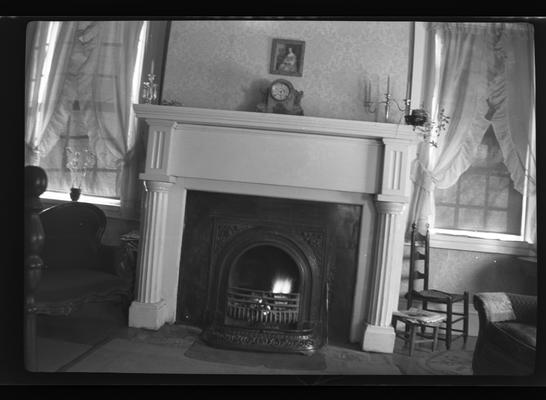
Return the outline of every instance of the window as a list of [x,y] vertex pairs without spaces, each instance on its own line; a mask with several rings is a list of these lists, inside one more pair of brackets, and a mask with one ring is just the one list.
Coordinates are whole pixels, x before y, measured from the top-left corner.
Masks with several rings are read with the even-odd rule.
[[87,171],[81,186],[83,195],[81,200],[101,204],[120,205],[123,175],[135,139],[136,121],[132,108],[132,103],[138,103],[143,60],[149,23],[144,22],[139,25],[112,21],[79,21],[68,40],[73,40],[73,45],[63,61],[67,67],[63,72],[64,82],[53,119],[63,122],[54,130],[45,131],[43,143],[54,143],[43,151],[38,165],[44,169],[48,176],[48,191],[41,197],[51,199],[68,199],[68,193],[73,183],[73,177],[67,165],[72,154],[77,152],[82,155],[89,150],[93,155],[93,165]]
[[455,231],[451,233],[485,232],[518,237],[522,236],[522,205],[524,201],[522,194],[515,190],[508,170],[504,164],[501,149],[491,126],[487,131],[478,150],[478,154],[470,168],[460,176],[458,182],[448,189],[435,189],[435,202],[436,208],[435,225],[436,231],[442,230]]
[[[413,34],[414,53],[411,103],[419,105],[433,114],[444,108],[450,117],[449,132],[444,133],[439,148],[425,147],[419,152],[414,175],[415,182],[409,221],[414,221],[423,229],[428,224],[431,228],[431,246],[443,248],[524,255],[532,255],[536,248],[535,119],[535,75],[533,26],[525,23],[473,23],[416,22]],[[469,166],[467,154],[474,154]]]

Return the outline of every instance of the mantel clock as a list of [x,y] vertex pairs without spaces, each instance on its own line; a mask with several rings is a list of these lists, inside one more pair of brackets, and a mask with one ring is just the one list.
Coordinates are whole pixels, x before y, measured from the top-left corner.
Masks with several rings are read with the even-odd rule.
[[262,112],[284,114],[299,115],[303,115],[303,111],[300,105],[301,98],[303,97],[303,91],[297,91],[292,84],[292,83],[284,79],[277,79],[270,84],[266,90],[266,97],[265,102],[258,104],[257,109]]

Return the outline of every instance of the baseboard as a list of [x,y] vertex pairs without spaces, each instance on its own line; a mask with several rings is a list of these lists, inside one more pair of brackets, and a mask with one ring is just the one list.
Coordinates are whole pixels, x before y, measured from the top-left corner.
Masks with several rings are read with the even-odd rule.
[[[478,336],[479,326],[479,319],[477,311],[471,307],[469,309],[469,336]],[[463,313],[464,307],[462,302],[453,304],[453,312],[458,313]],[[398,309],[407,309],[407,301],[404,297],[400,297]],[[428,306],[429,309],[445,310],[445,307],[440,304],[435,304],[429,303]],[[421,307],[421,303],[414,299],[414,307]],[[460,323],[462,327],[462,322]]]

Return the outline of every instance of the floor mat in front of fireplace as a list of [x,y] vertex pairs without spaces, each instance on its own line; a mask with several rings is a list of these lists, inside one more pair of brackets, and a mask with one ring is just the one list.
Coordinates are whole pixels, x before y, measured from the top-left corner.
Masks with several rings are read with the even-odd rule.
[[295,370],[322,371],[326,369],[327,365],[324,354],[319,350],[313,354],[309,355],[244,351],[214,348],[197,339],[185,352],[185,356],[191,358],[203,361],[226,364],[238,365],[248,367],[256,367],[263,366],[270,369]]

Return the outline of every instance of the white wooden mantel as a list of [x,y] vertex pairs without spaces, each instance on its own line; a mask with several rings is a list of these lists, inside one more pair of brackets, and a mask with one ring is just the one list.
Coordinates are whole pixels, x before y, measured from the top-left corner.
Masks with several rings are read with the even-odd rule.
[[193,190],[321,201],[362,205],[362,213],[350,341],[362,343],[362,350],[392,353],[395,337],[391,322],[392,311],[397,307],[403,254],[403,211],[409,195],[409,164],[415,153],[416,136],[410,127],[402,125],[312,117],[141,104],[134,104],[136,116],[146,120],[149,128],[145,172],[140,175],[146,189],[146,194],[139,253],[136,298],[130,306],[129,326],[158,330],[164,323],[175,323],[186,192]]

